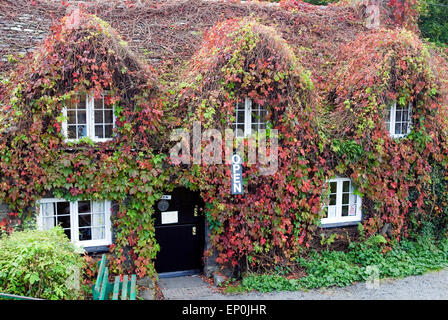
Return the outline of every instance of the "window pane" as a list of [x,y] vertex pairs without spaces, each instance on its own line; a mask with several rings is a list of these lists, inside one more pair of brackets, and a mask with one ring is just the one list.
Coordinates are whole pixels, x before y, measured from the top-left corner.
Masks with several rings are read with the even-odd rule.
[[105,210],[105,201],[94,201],[93,204],[93,213],[96,214],[104,214]]
[[260,118],[257,111],[253,111],[251,115],[251,118],[252,124],[257,123],[258,123]]
[[57,224],[62,226],[62,228],[67,229],[65,228],[69,229],[71,227],[70,222],[70,215],[59,216],[58,214],[57,220]]
[[348,216],[348,205],[343,205],[342,208],[341,215],[344,216]]
[[48,230],[55,226],[55,217],[44,217],[43,222],[43,228],[44,230]]
[[403,110],[402,119],[403,122],[408,122],[409,120],[409,110],[408,108],[404,108]]
[[86,99],[87,95],[85,94],[81,94],[79,98],[80,98],[79,104],[77,105],[77,109],[81,109],[85,110],[86,108]]
[[69,126],[67,127],[68,133],[68,138],[71,139],[75,139],[77,138],[77,134],[76,133],[77,127],[75,126]]
[[331,194],[330,197],[329,205],[331,206],[332,205],[336,205],[336,194]]
[[350,181],[343,181],[343,192],[349,192],[350,188]]
[[60,215],[70,215],[70,203],[68,202],[57,202],[56,204],[57,210],[57,214]]
[[104,110],[104,123],[109,124],[113,124],[113,110],[111,109],[109,110]]
[[89,201],[78,201],[78,212],[79,214],[84,213],[90,213],[91,211],[91,202]]
[[43,223],[42,227],[46,230],[50,229],[55,226],[60,225],[63,229],[68,238],[71,238],[71,234],[70,230],[71,226],[70,213],[70,203],[65,201],[61,202],[55,202],[42,204],[41,208],[42,208]]
[[91,215],[89,214],[80,214],[78,217],[78,221],[79,227],[84,227],[91,226]]
[[95,110],[94,115],[95,124],[96,123],[103,123],[103,110]]
[[76,124],[76,111],[74,110],[67,110],[67,123],[70,124]]
[[350,204],[355,204],[356,206],[357,202],[357,195],[356,195],[352,193],[350,193]]
[[94,227],[96,228],[91,228],[92,234],[92,240],[98,240],[105,239],[105,227]]
[[91,230],[92,234],[92,240],[98,240],[105,239],[105,204],[104,200],[99,202],[96,201],[92,203],[93,207],[92,222],[92,226]]
[[92,240],[91,233],[91,228],[89,227],[87,228],[79,228],[79,240],[81,241],[85,241]]
[[245,118],[245,114],[244,110],[240,110],[242,111],[237,111],[237,115],[236,122],[239,123],[244,123]]
[[336,206],[329,206],[328,209],[328,218],[335,218],[336,216]]
[[351,216],[355,216],[356,215],[356,211],[357,209],[355,204],[351,204],[349,207],[349,214],[347,215]]
[[396,112],[396,122],[398,122],[402,121],[402,109],[397,109]]
[[84,110],[82,110],[77,112],[77,123],[80,124],[86,124],[86,111]]
[[104,138],[103,133],[103,125],[95,125],[95,137],[98,138]]
[[101,213],[96,213],[92,215],[93,219],[93,221],[92,226],[97,227],[104,226],[105,224],[105,213],[103,212]]
[[77,127],[77,138],[81,138],[87,136],[87,126],[85,125],[81,125]]
[[337,182],[330,182],[330,192],[332,193],[336,193],[337,189]]
[[109,138],[112,137],[113,131],[113,125],[105,125],[104,128],[105,133],[104,136],[105,138]]
[[349,204],[349,193],[344,193],[342,196],[342,204]]
[[237,132],[235,133],[236,137],[244,137],[244,124],[239,124],[236,126]]
[[55,210],[54,203],[43,203],[41,206],[42,214],[44,217],[48,217],[56,215],[55,214]]
[[43,226],[42,226],[44,230],[48,230],[55,226],[55,218],[56,212],[55,203],[45,203],[41,205],[41,214],[43,217]]
[[402,123],[401,132],[404,134],[408,133],[408,123]]
[[252,126],[252,133],[254,133],[258,131],[258,124],[254,123],[253,122],[251,128]]
[[98,98],[100,99],[95,99],[94,104],[94,108],[97,109],[104,109],[104,103],[103,105],[104,99],[102,98]]
[[70,229],[64,229],[64,232],[65,234],[68,238],[69,239],[71,240],[71,233]]

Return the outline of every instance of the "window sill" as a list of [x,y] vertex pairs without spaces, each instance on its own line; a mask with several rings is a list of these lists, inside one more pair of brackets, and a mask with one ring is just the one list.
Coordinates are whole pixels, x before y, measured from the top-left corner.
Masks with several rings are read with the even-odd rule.
[[392,135],[391,133],[390,137],[393,139],[400,139],[405,138],[410,134],[398,134]]
[[[90,138],[91,141],[95,143],[99,143],[111,141],[115,138],[111,137],[113,138],[94,139]],[[65,139],[64,142],[67,143],[72,143],[76,144],[80,142],[83,139]]]
[[332,222],[320,224],[322,229],[339,227],[352,226],[357,226],[360,222],[361,224],[361,220],[356,220],[358,221],[350,221]]
[[93,246],[85,247],[84,250],[88,253],[96,253],[109,252],[109,246],[107,245],[100,245],[98,246]]

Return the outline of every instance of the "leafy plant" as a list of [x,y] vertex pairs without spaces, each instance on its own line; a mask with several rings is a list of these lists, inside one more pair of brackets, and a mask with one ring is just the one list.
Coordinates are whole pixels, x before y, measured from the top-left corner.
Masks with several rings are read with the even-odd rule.
[[358,160],[363,156],[364,152],[364,151],[361,145],[359,145],[356,141],[352,140],[344,140],[336,139],[332,141],[331,149],[342,158],[346,158],[348,162],[354,162]]
[[79,289],[83,260],[75,247],[66,236],[62,228],[56,227],[47,231],[27,230],[14,232],[10,235],[4,235],[0,240],[0,292],[32,297],[56,300],[57,299],[72,299],[81,298]]
[[307,275],[301,278],[289,280],[284,277],[275,275],[250,275],[242,280],[242,286],[247,290],[254,290],[265,292],[280,290],[298,290],[336,286],[346,286],[361,281],[366,281],[370,277],[368,266],[378,266],[379,278],[393,277],[393,278],[419,275],[432,270],[439,270],[448,266],[448,240],[444,239],[436,245],[433,237],[420,237],[415,241],[405,240],[395,245],[388,252],[383,252],[380,245],[384,243],[384,238],[378,236],[370,238],[365,242],[351,244],[348,252],[327,250],[322,252],[312,251],[306,259],[302,257],[298,259],[299,264],[305,269]]
[[421,12],[419,22],[419,26],[422,33],[423,37],[428,38],[432,41],[440,45],[448,46],[448,5],[446,1],[442,0],[420,0],[421,8]]
[[334,242],[338,235],[336,234],[338,233],[333,233],[327,238],[326,238],[324,233],[321,234],[321,239],[320,244],[322,245],[326,245],[328,249],[328,247]]

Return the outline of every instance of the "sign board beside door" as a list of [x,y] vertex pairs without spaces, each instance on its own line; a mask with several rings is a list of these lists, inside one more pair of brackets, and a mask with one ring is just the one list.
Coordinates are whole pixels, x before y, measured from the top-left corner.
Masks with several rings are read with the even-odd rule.
[[232,155],[231,172],[231,194],[235,195],[239,194],[243,194],[243,187],[242,166],[242,161],[241,157],[237,154]]

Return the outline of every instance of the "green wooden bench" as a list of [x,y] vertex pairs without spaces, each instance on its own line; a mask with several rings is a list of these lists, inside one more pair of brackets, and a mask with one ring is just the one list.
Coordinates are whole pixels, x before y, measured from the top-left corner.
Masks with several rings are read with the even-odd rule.
[[111,300],[118,300],[119,298],[122,300],[136,300],[136,274],[131,275],[131,280],[128,279],[128,275],[116,276],[114,282],[108,282],[109,271],[107,265],[106,255],[103,255],[101,260],[99,263],[99,268],[96,283],[92,286],[93,300],[109,300],[111,295]]

